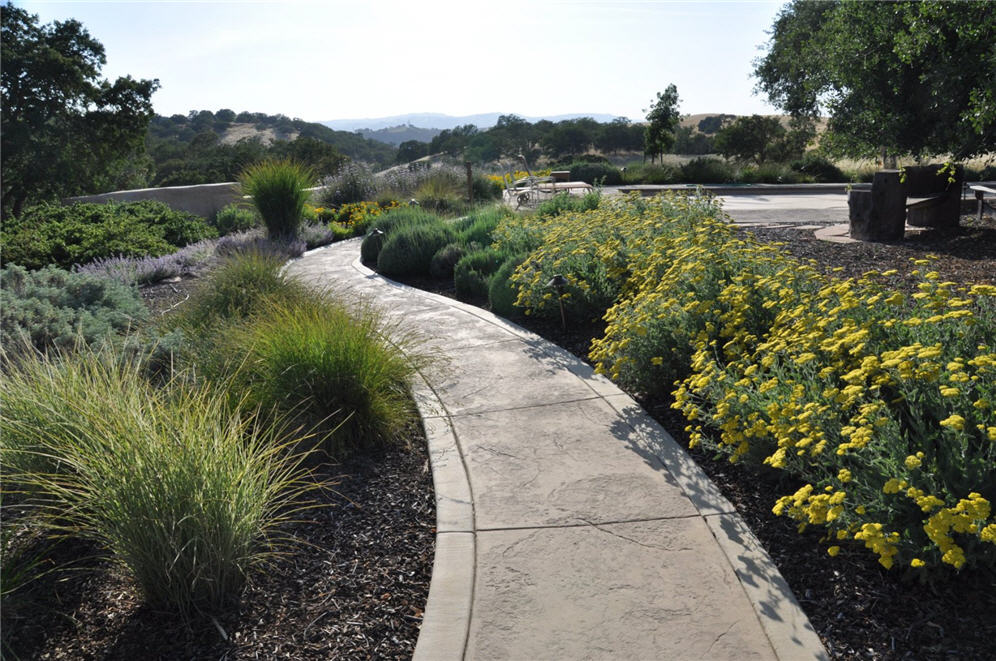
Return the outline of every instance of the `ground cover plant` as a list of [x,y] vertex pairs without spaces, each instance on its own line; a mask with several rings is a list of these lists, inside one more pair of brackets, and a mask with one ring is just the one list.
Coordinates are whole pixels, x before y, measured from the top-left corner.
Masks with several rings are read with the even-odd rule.
[[96,260],[120,256],[133,257],[159,256],[171,253],[186,245],[217,236],[217,231],[202,218],[185,212],[174,211],[164,203],[153,201],[130,203],[83,203],[64,206],[56,204],[42,204],[27,209],[17,218],[5,219],[0,242],[3,246],[5,263],[36,269],[51,264],[67,269]]
[[87,274],[70,273],[51,265],[33,272],[12,264],[0,271],[0,306],[4,310],[0,322],[0,343],[7,358],[12,359],[32,351],[46,351],[50,349],[64,349],[110,343],[115,335],[140,327],[147,318],[147,311],[135,289],[115,281]]
[[831,555],[848,543],[866,546],[887,568],[896,565],[934,576],[969,565],[996,567],[996,524],[989,505],[996,496],[996,420],[992,411],[994,287],[939,282],[937,274],[925,269],[919,291],[907,297],[888,288],[888,273],[851,282],[828,279],[768,247],[735,238],[729,226],[715,219],[721,211],[708,200],[668,197],[650,202],[632,199],[586,214],[560,216],[547,223],[540,247],[531,253],[511,279],[520,286],[519,303],[533,314],[556,315],[558,294],[545,284],[557,272],[568,282],[559,297],[572,315],[606,316],[606,335],[593,344],[591,356],[598,368],[635,391],[667,393],[683,378],[674,395],[695,432],[716,431],[694,436],[737,461],[763,463],[805,481],[805,486],[772,504],[776,512],[799,519],[805,525],[825,525]]

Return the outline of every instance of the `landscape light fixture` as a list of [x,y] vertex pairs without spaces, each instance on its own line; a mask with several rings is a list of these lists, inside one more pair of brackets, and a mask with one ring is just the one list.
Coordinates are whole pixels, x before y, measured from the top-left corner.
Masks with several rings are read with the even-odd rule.
[[563,296],[564,290],[569,283],[567,279],[561,274],[556,274],[547,282],[547,287],[553,288],[557,293],[558,302],[562,321],[562,327],[566,332],[566,319],[563,301]]

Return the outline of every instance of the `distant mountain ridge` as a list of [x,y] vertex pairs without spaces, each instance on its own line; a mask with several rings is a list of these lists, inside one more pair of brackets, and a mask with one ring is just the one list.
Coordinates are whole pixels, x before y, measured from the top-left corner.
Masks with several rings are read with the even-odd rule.
[[[445,130],[472,123],[480,129],[490,128],[495,125],[501,115],[514,114],[493,112],[459,116],[453,116],[441,113],[414,113],[375,118],[344,119],[320,121],[319,123],[336,130],[355,131],[367,129],[371,132],[405,125],[417,128]],[[521,116],[531,122],[546,120],[554,122],[582,117],[591,117],[599,122],[610,122],[618,116],[604,113],[570,113],[570,114],[535,116]],[[380,138],[369,136],[374,139]]]

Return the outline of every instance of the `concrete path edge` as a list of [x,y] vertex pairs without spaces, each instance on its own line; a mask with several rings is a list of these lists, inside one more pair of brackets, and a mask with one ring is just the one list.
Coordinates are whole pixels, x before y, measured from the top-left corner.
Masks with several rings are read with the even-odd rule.
[[[476,571],[476,532],[473,501],[467,470],[449,415],[427,378],[420,374],[413,385],[413,393],[425,428],[437,506],[436,547],[429,594],[423,616],[423,622],[414,653],[413,660],[463,659],[467,649]],[[643,413],[640,424],[649,449],[658,454],[699,511],[738,578],[777,657],[786,660],[804,659],[829,660],[829,655],[784,578],[747,525],[697,464],[664,428]],[[525,340],[547,342],[531,332],[485,310],[433,293],[414,289],[380,275],[363,265],[358,256],[352,266],[363,276],[380,280],[387,286],[414,290],[420,295],[464,311],[503,328]],[[598,394],[622,415],[632,415],[641,408],[615,385]],[[551,351],[565,352],[551,343]]]

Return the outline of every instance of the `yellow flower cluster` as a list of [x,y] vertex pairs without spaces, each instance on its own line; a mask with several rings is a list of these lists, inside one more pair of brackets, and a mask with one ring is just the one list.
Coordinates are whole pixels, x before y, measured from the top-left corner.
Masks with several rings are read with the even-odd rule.
[[[488,179],[504,187],[514,184],[517,181],[528,177],[530,173],[523,171],[516,171],[510,174],[509,173],[499,174],[491,174],[487,175]],[[531,176],[538,177],[549,177],[552,171],[549,167],[545,169],[534,170]]]
[[395,200],[383,205],[376,202],[362,201],[360,202],[343,204],[334,211],[331,220],[347,228],[352,228],[358,225],[363,226],[367,224],[369,220],[387,211],[401,207]]
[[674,395],[674,406],[686,414],[691,443],[706,442],[738,461],[750,461],[789,471],[809,484],[807,488],[778,500],[774,510],[808,525],[826,525],[838,540],[858,539],[888,567],[897,562],[928,568],[942,564],[959,568],[969,559],[996,566],[996,523],[989,512],[965,525],[965,518],[982,512],[960,504],[976,495],[988,504],[996,495],[996,348],[992,347],[996,320],[996,287],[945,282],[934,271],[913,271],[921,280],[911,296],[890,288],[895,272],[869,272],[859,279],[832,279],[778,251],[737,237],[714,203],[702,197],[670,196],[651,200],[628,199],[601,206],[597,211],[559,217],[543,225],[540,244],[515,274],[520,304],[535,314],[556,310],[556,299],[545,285],[556,272],[566,276],[574,312],[605,313],[606,335],[593,343],[591,354],[598,370],[636,391]]

